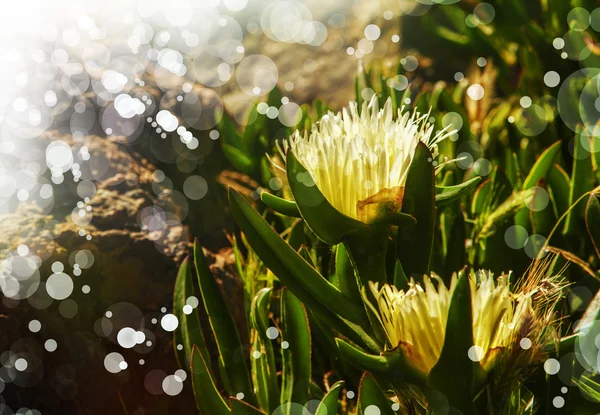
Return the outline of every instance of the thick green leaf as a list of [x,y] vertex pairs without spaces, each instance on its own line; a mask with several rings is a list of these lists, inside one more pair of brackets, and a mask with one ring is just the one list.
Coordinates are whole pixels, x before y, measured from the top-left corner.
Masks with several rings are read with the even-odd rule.
[[233,319],[228,310],[227,305],[209,268],[200,245],[196,239],[194,246],[194,257],[198,279],[204,305],[219,352],[219,360],[227,379],[228,393],[233,396],[243,393],[247,401],[253,404],[258,404],[254,395],[246,360],[246,352]]
[[[575,385],[579,388],[582,394],[587,400],[596,404],[600,404],[600,384],[595,381],[589,376],[582,376],[578,379],[574,378],[573,381]],[[584,413],[594,414],[591,410],[590,412],[580,412],[586,414]],[[590,404],[590,411],[592,408]]]
[[289,227],[289,233],[287,239],[286,239],[288,243],[294,250],[298,251],[301,247],[301,246],[306,245],[308,239],[305,232],[305,222],[301,219],[296,219]]
[[508,147],[506,147],[505,152],[505,170],[507,177],[511,184],[511,188],[521,188],[522,185],[521,180],[520,168],[519,167],[517,155]]
[[547,148],[537,160],[526,178],[525,178],[522,189],[525,190],[537,185],[540,180],[544,179],[551,169],[557,156],[560,153],[562,141],[558,141]]
[[[595,178],[592,173],[593,170],[591,156],[580,140],[587,140],[587,137],[579,136],[575,136],[574,141],[574,153],[573,168],[571,178],[571,184],[569,198],[569,205],[571,206],[577,202],[577,200],[587,192],[593,190]],[[572,237],[579,237],[585,211],[585,207],[582,203],[574,207],[568,214],[563,233]]]
[[191,367],[192,383],[198,409],[202,415],[226,415],[231,414],[230,409],[223,398],[219,393],[216,387],[214,380],[211,375],[209,369],[198,348],[194,346],[192,350],[191,361]]
[[383,376],[391,380],[408,382],[420,386],[424,386],[426,381],[424,374],[420,372],[411,365],[409,360],[402,352],[399,348],[395,350],[376,355],[369,354],[341,339],[336,339],[336,343],[342,355],[352,364],[362,370],[370,372],[378,376]]
[[573,333],[578,335],[575,341],[575,352],[579,354],[577,361],[583,365],[586,370],[593,371],[597,366],[598,353],[600,348],[596,344],[596,337],[600,335],[600,291],[598,291],[587,307],[583,315],[574,328]]
[[[504,235],[509,226],[512,225],[511,221],[516,213],[525,206],[524,201],[531,190],[513,193],[510,182],[501,169],[497,167],[493,171],[486,197],[481,206],[482,210],[477,219],[477,224],[475,242],[479,245],[478,256],[478,263],[485,269],[490,269],[500,271],[510,271],[517,258],[506,244],[504,239]],[[525,219],[529,224],[529,217],[525,213]]]
[[429,103],[431,99],[431,92],[427,91],[425,92],[420,92],[413,103],[413,106],[414,110],[418,113],[424,114],[428,112],[429,108]]
[[396,259],[394,270],[394,278],[393,283],[398,289],[405,290],[409,290],[409,282],[407,277],[403,269],[400,261]]
[[[444,110],[450,112],[454,112],[458,113],[463,121],[463,124],[461,128],[458,132],[459,136],[466,135],[470,134],[470,130],[469,117],[466,112],[464,107],[456,103],[452,96],[448,92],[444,90],[440,96],[440,101]],[[459,88],[457,87],[454,92],[459,91]]]
[[351,233],[344,236],[343,241],[347,252],[358,275],[357,282],[359,291],[370,281],[381,283],[387,282],[386,263],[386,259],[390,226],[383,223],[371,225],[369,232]]
[[446,170],[444,173],[442,181],[441,186],[447,186],[445,187],[454,186],[456,183],[456,175],[454,171],[452,170]]
[[288,181],[300,213],[313,233],[322,240],[331,245],[336,245],[342,241],[343,236],[351,232],[367,232],[368,228],[366,224],[344,215],[335,209],[327,200],[314,183],[310,175],[305,168],[297,159],[292,151],[288,151],[286,164]]
[[287,216],[300,218],[301,216],[297,206],[295,202],[283,199],[276,196],[265,191],[263,191],[260,196],[263,203],[272,209],[276,212]]
[[548,203],[548,192],[542,187],[536,187],[531,201],[529,205],[529,218],[532,226],[532,230],[534,234],[548,235],[558,220],[551,206],[549,205],[544,208],[541,207]]
[[321,401],[318,406],[316,410],[314,415],[331,415],[338,414],[338,398],[344,384],[344,381],[339,381],[334,384]]
[[236,148],[242,148],[242,138],[236,128],[235,124],[229,115],[223,111],[221,120],[219,123],[219,130],[223,138],[223,143],[232,146]]
[[489,203],[489,200],[492,188],[492,179],[487,179],[481,183],[474,193],[471,206],[471,211],[473,215],[479,215],[483,214],[486,209],[486,207]]
[[254,161],[247,155],[238,149],[232,146],[227,144],[223,144],[222,149],[224,154],[232,165],[236,169],[243,173],[247,174],[251,174],[255,167]]
[[314,105],[316,116],[317,119],[321,119],[330,109],[326,106],[322,100],[318,99],[314,101]]
[[566,172],[558,164],[554,164],[548,176],[548,186],[552,197],[552,201],[556,210],[557,216],[558,217],[562,216],[569,208],[570,180]]
[[513,189],[511,183],[507,177],[502,170],[497,166],[493,171],[491,175],[492,186],[490,192],[491,192],[490,203],[488,206],[488,210],[493,210],[506,200],[513,193]]
[[451,297],[445,337],[439,360],[429,374],[428,383],[431,388],[442,393],[447,397],[450,404],[460,410],[466,415],[474,413],[472,398],[479,379],[481,378],[483,370],[478,362],[471,360],[469,356],[470,350],[473,346],[473,337],[471,295],[469,278],[466,272],[460,272],[456,287]]
[[402,211],[416,218],[417,222],[416,226],[410,230],[398,230],[398,256],[407,275],[419,278],[429,274],[432,253],[435,222],[435,182],[434,177],[435,173],[431,153],[424,143],[419,142],[415,151],[414,157],[408,172],[402,204]]
[[281,315],[282,341],[288,342],[288,348],[282,348],[282,376],[281,403],[293,402],[305,405],[308,400],[311,378],[311,341],[308,317],[302,303],[287,289],[283,288],[281,292]]
[[242,400],[235,398],[230,398],[231,406],[231,415],[265,415],[265,413]]
[[482,181],[481,177],[475,177],[461,184],[452,186],[435,186],[436,194],[435,199],[438,206],[442,206],[453,202],[459,199],[465,194],[475,189],[475,187]]
[[287,286],[305,303],[312,309],[316,310],[325,308],[329,311],[359,325],[366,325],[366,317],[361,309],[354,304],[322,276],[277,234],[258,212],[256,212],[246,200],[234,190],[230,189],[229,193],[232,212],[237,222],[254,250],[265,264],[279,279],[283,284]]
[[260,159],[259,169],[260,171],[260,178],[263,184],[268,184],[273,176],[271,169],[272,168],[271,163],[267,157],[265,156],[261,156]]
[[256,394],[261,408],[268,413],[273,413],[279,404],[280,391],[278,383],[276,362],[272,341],[267,334],[269,327],[269,312],[271,300],[271,288],[264,288],[255,295],[252,301],[250,315],[250,323],[252,327],[256,332],[253,349],[262,353],[260,358],[251,360],[253,374],[252,375]]
[[357,279],[355,273],[355,271],[345,247],[343,243],[336,246],[336,270],[338,281],[338,285],[342,293],[354,301],[361,301],[360,291],[357,284]]
[[592,194],[589,199],[587,205],[585,215],[585,220],[588,233],[591,239],[595,249],[597,255],[600,259],[600,203],[596,195]]
[[[491,110],[485,118],[481,129],[483,134],[482,133],[481,143],[483,148],[488,148],[491,143],[497,143],[505,138],[499,136],[506,131],[507,119],[513,110],[513,103],[506,101],[501,103],[495,108]],[[510,148],[508,148],[509,152]]]
[[247,120],[246,124],[241,140],[243,147],[246,152],[251,152],[254,150],[260,134],[264,126],[265,116],[258,113],[257,109],[257,105],[256,103],[251,106],[247,116]]
[[188,299],[194,295],[192,274],[190,258],[186,257],[180,266],[176,280],[174,292],[173,307],[173,314],[177,317],[179,324],[174,333],[174,346],[181,344],[183,347],[182,351],[175,348],[178,361],[180,366],[186,368],[190,367],[191,358],[193,346],[197,346],[203,357],[206,361],[209,361],[209,356],[197,311],[195,310],[188,314],[184,313],[183,309]]
[[[309,246],[303,245],[298,250],[298,254],[314,268],[316,269],[317,267],[317,260],[316,256],[312,250],[307,247]],[[330,282],[335,286],[336,284],[335,279],[332,283],[330,278]]]
[[466,228],[463,211],[459,211],[454,220],[451,230],[448,245],[445,268],[444,282],[449,286],[451,275],[464,267],[467,263],[465,242],[467,238],[466,233]]
[[397,414],[392,409],[392,402],[389,401],[373,377],[370,373],[364,373],[359,385],[357,415],[367,415],[371,413],[377,413],[387,415]]
[[[250,364],[252,380],[254,387],[254,391],[260,407],[267,412],[271,414],[270,407],[277,408],[279,401],[279,396],[273,393],[280,390],[276,384],[277,378],[276,372],[270,370],[268,352],[265,347],[266,343],[263,342],[258,335],[254,335],[252,343],[251,354],[253,355]],[[259,357],[255,359],[254,353],[260,353]],[[273,380],[275,380],[275,388],[272,387]]]

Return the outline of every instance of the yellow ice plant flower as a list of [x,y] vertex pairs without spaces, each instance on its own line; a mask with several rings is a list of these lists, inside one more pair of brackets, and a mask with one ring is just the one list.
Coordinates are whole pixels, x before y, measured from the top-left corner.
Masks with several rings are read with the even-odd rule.
[[382,110],[379,110],[377,99],[375,95],[368,104],[365,102],[359,115],[357,102],[353,102],[339,114],[329,113],[313,126],[309,135],[306,131],[303,137],[297,130],[284,145],[284,151],[291,149],[298,160],[308,171],[314,183],[332,206],[345,215],[358,220],[367,221],[360,213],[361,204],[370,203],[368,199],[377,194],[401,204],[404,184],[419,141],[423,141],[436,157],[437,144],[453,132],[447,128],[434,134],[434,127],[428,122],[429,114],[410,113],[400,110],[394,120],[391,99],[387,100]]
[[[439,359],[445,339],[448,316],[452,295],[456,287],[457,278],[455,273],[448,289],[438,276],[424,277],[423,286],[411,280],[408,290],[404,291],[386,284],[380,289],[377,284],[370,283],[370,288],[377,302],[374,308],[386,335],[389,349],[402,351],[413,366],[426,377]],[[487,372],[494,366],[499,351],[512,350],[519,345],[519,340],[529,335],[533,339],[540,329],[533,323],[536,315],[544,314],[547,307],[547,301],[556,299],[556,291],[535,304],[533,300],[539,293],[539,289],[529,284],[520,286],[518,292],[512,293],[509,288],[509,275],[503,275],[495,279],[491,273],[480,271],[469,276],[472,306],[473,346],[467,353],[473,361],[479,361]],[[558,285],[554,284],[555,289],[563,289]]]

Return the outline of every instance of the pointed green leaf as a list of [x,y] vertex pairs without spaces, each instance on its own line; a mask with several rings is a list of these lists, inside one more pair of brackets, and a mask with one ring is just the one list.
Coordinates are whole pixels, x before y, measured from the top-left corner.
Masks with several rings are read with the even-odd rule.
[[[579,378],[573,378],[572,380],[575,385],[579,388],[582,394],[587,400],[596,404],[600,404],[600,384],[596,382],[589,376],[584,375]],[[587,413],[592,414],[596,411],[589,405],[590,412],[580,412],[583,413]]]
[[552,206],[546,206],[548,203],[548,193],[544,187],[536,187],[531,201],[529,205],[529,217],[531,224],[533,233],[544,235],[548,235],[558,220],[554,213]]
[[370,281],[381,283],[387,282],[386,259],[390,226],[384,223],[372,224],[370,232],[351,233],[344,236],[343,241],[347,252],[358,275],[357,281],[357,285],[360,291]]
[[281,100],[283,96],[281,91],[279,87],[275,86],[270,92],[268,95],[267,100],[267,104],[270,106],[277,106],[281,104]]
[[336,246],[336,270],[340,291],[349,298],[355,301],[360,301],[361,297],[356,278],[355,271],[345,247],[343,243]]
[[253,373],[252,373],[255,390],[260,406],[267,413],[273,413],[279,405],[280,389],[279,389],[276,364],[272,341],[267,334],[269,327],[269,312],[271,300],[271,288],[264,288],[255,295],[252,301],[250,315],[250,323],[252,327],[256,332],[256,338],[253,345],[253,351],[258,351],[262,354],[260,358],[251,360]]
[[277,234],[271,227],[251,206],[245,199],[234,190],[230,189],[230,203],[233,215],[253,248],[261,259],[281,281],[284,285],[289,286],[298,297],[312,308],[315,302],[320,304],[332,312],[359,324],[365,323],[365,317],[363,312],[322,276]]
[[304,226],[304,221],[301,219],[297,219],[288,228],[289,232],[288,236],[286,240],[289,245],[297,252],[301,247],[307,243],[307,239]]
[[255,296],[252,301],[250,316],[250,322],[252,327],[258,331],[259,336],[261,339],[270,340],[266,333],[267,329],[269,326],[269,317],[268,317],[270,306],[272,292],[272,288],[262,288]]
[[359,60],[357,69],[357,73],[355,77],[355,95],[356,95],[355,99],[358,105],[359,115],[362,108],[362,104],[364,100],[362,96],[362,92],[367,86],[368,79],[365,73],[365,68],[363,62]]
[[344,384],[344,381],[338,381],[333,385],[329,391],[324,397],[319,404],[316,410],[314,415],[331,415],[338,414],[338,398]]
[[394,280],[393,282],[396,288],[403,290],[409,290],[409,281],[403,269],[400,261],[396,259],[394,270]]
[[206,415],[227,415],[232,413],[223,398],[219,393],[216,387],[214,380],[211,375],[209,369],[198,348],[194,346],[192,350],[191,361],[191,369],[192,383],[197,406],[201,414]]
[[441,353],[438,361],[429,374],[428,383],[431,388],[444,394],[451,405],[459,409],[466,415],[474,413],[472,398],[477,381],[480,377],[483,370],[478,362],[474,362],[468,355],[472,353],[473,341],[472,312],[470,282],[466,272],[460,272],[456,287],[451,297],[445,337]]
[[385,415],[391,415],[397,413],[391,409],[392,402],[388,400],[378,384],[370,373],[364,373],[359,385],[357,415],[367,415],[370,413],[379,413]]
[[244,401],[233,397],[230,398],[231,406],[231,415],[265,415],[265,412],[258,409]]
[[[510,181],[499,167],[495,167],[488,182],[485,199],[480,204],[481,211],[472,213],[478,216],[477,230],[475,241],[482,249],[478,250],[479,264],[486,269],[502,270],[507,271],[513,269],[512,261],[516,259],[505,243],[504,236],[506,229],[511,225],[510,221],[518,210],[525,206],[526,193],[531,193],[531,190],[513,193]],[[527,224],[530,220],[526,215]]]
[[[463,126],[458,130],[459,137],[463,135],[467,135],[470,133],[470,129],[469,118],[463,106],[458,104],[448,92],[445,90],[440,96],[440,101],[445,111],[458,113],[463,121]],[[455,92],[459,91],[459,87],[455,87]]]
[[491,179],[487,179],[481,183],[474,193],[471,205],[471,211],[473,215],[480,215],[484,213],[486,206],[489,202],[489,199],[492,187],[492,183]]
[[287,216],[299,218],[301,216],[297,206],[295,202],[283,199],[267,192],[263,191],[260,196],[263,203],[272,209],[276,212]]
[[438,206],[443,206],[447,204],[451,203],[459,199],[465,194],[475,189],[475,187],[482,181],[481,177],[475,177],[461,184],[453,186],[436,186],[436,194],[435,198]]
[[573,333],[578,335],[575,339],[575,352],[579,355],[577,360],[587,371],[592,371],[597,367],[598,351],[595,341],[596,337],[600,334],[600,291],[598,291],[587,307],[583,315],[574,328]]
[[394,212],[390,214],[391,215],[384,220],[391,225],[399,227],[407,227],[409,228],[416,225],[417,221],[412,215],[397,211],[399,212]]
[[493,171],[491,175],[492,187],[491,186],[490,210],[493,210],[502,203],[508,199],[513,192],[512,184],[502,170],[497,166]]
[[257,109],[257,105],[255,102],[251,107],[246,118],[246,122],[244,131],[241,140],[244,149],[248,152],[253,151],[262,130],[264,126],[265,116],[258,113]]
[[308,402],[309,390],[311,378],[311,344],[310,331],[307,314],[301,302],[287,289],[283,288],[281,292],[281,315],[282,341],[288,341],[288,348],[282,348],[282,374],[281,403],[292,402],[304,405]]
[[597,196],[593,194],[591,194],[587,204],[585,216],[585,220],[588,233],[591,239],[597,255],[600,259],[600,203]]
[[265,156],[261,156],[260,159],[260,178],[263,184],[268,184],[273,176],[273,174],[271,170],[271,163],[267,157]]
[[249,403],[257,404],[256,399],[254,395],[247,364],[247,356],[234,321],[228,310],[227,305],[209,268],[202,249],[196,239],[194,246],[194,259],[201,293],[204,305],[219,352],[219,360],[228,380],[229,386],[228,393],[233,396],[241,392]]
[[194,295],[191,265],[189,257],[186,257],[180,266],[176,280],[174,292],[173,307],[173,314],[177,317],[179,324],[174,333],[174,346],[179,344],[183,345],[183,350],[176,349],[176,355],[180,366],[188,368],[190,365],[193,346],[197,346],[203,357],[208,362],[209,356],[197,311],[193,311],[189,314],[183,313],[183,307],[186,305],[187,299]]
[[[250,364],[252,380],[256,397],[260,407],[271,414],[270,407],[277,408],[279,401],[279,396],[274,393],[280,391],[276,383],[277,379],[276,371],[271,371],[269,363],[269,355],[266,347],[268,343],[263,342],[259,336],[255,334],[251,350],[253,357],[255,353],[260,353],[260,357],[256,358],[252,358]],[[275,381],[275,387],[271,384]]]
[[248,156],[244,153],[238,149],[232,146],[227,144],[223,144],[222,149],[224,154],[227,158],[234,168],[245,174],[251,174],[255,166],[254,161]]
[[566,212],[569,207],[570,179],[564,169],[555,163],[548,175],[548,185],[551,196],[551,199],[558,217],[562,216]]
[[507,177],[511,184],[512,188],[518,188],[522,187],[520,170],[517,157],[515,153],[511,151],[510,147],[506,147],[505,152],[505,169]]
[[562,141],[558,141],[547,148],[537,160],[528,175],[524,181],[522,189],[525,190],[537,185],[540,180],[544,179],[551,169],[557,156],[560,153]]
[[314,183],[310,174],[302,164],[297,159],[292,151],[288,151],[286,166],[288,179],[291,189],[299,211],[306,222],[308,227],[322,240],[331,245],[336,245],[341,242],[343,236],[351,232],[362,231],[367,231],[367,225],[350,217],[346,216],[338,211],[332,206]]
[[450,233],[446,258],[444,281],[449,287],[451,275],[464,267],[467,263],[465,242],[467,238],[463,211],[459,211],[454,220]]
[[435,192],[434,167],[431,161],[432,157],[431,153],[423,142],[419,142],[408,172],[402,204],[402,211],[416,218],[417,223],[412,231],[398,231],[398,256],[407,275],[412,277],[414,273],[419,277],[429,274],[431,257],[432,253],[435,222]]
[[[298,254],[314,268],[316,269],[317,267],[317,259],[313,252],[306,245],[302,245],[298,251]],[[331,284],[335,286],[334,282]]]
[[[574,141],[574,150],[573,168],[571,176],[571,182],[569,198],[569,206],[575,204],[580,197],[587,192],[593,190],[595,179],[591,172],[593,171],[592,162],[590,154],[581,141],[589,138],[582,136],[575,136]],[[585,213],[585,206],[581,203],[576,206],[568,213],[563,234],[577,237],[580,233],[581,226],[583,225],[582,220]]]
[[219,131],[223,138],[223,143],[232,146],[236,148],[242,148],[242,138],[236,128],[235,124],[229,115],[225,112],[223,112],[221,120],[219,123]]
[[363,351],[343,340],[338,338],[336,343],[342,355],[353,365],[361,369],[372,373],[378,376],[383,376],[391,380],[408,382],[420,386],[424,385],[426,380],[423,373],[420,372],[411,365],[409,359],[402,352],[399,348],[392,351],[385,352],[378,355],[369,354]]

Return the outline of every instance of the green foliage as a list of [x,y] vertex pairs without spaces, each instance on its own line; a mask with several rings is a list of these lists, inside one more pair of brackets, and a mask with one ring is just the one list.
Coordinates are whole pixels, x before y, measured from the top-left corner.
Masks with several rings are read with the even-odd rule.
[[[224,299],[206,263],[201,247],[196,243],[194,249],[195,266],[206,314],[209,318],[210,327],[200,328],[200,320],[197,313],[179,313],[181,301],[193,292],[194,282],[190,258],[186,258],[182,264],[177,278],[174,305],[180,324],[174,334],[175,343],[181,341],[186,344],[179,363],[190,371],[197,407],[202,415],[216,415],[235,414],[246,415],[279,413],[293,415],[300,414],[306,402],[316,402],[315,413],[324,415],[338,413],[340,395],[344,382],[340,381],[323,391],[313,380],[312,346],[310,320],[303,304],[288,289],[268,287],[262,289],[253,296],[249,312],[249,337],[253,345],[249,348],[240,343],[235,322],[224,303]],[[209,353],[201,352],[206,346],[202,333],[188,333],[192,327],[203,329],[216,341],[222,385],[218,381],[219,377],[213,371]],[[252,378],[246,378],[248,373],[245,366],[246,360],[251,360]],[[370,395],[378,392],[370,384],[364,394]],[[274,302],[274,292],[279,298],[280,304]],[[276,349],[280,350],[281,358],[277,357]],[[197,322],[198,326],[189,325],[191,321]],[[229,352],[234,347],[238,353]]]
[[431,160],[432,156],[426,145],[418,143],[414,159],[408,172],[402,205],[402,211],[415,217],[417,221],[415,228],[405,232],[399,232],[397,240],[397,254],[405,273],[410,276],[420,276],[429,274],[433,244],[435,221],[435,172]]
[[[250,109],[246,126],[241,129],[226,115],[220,125],[223,151],[233,168],[262,184],[261,202],[253,203],[231,188],[229,192],[230,210],[242,234],[234,237],[237,270],[245,285],[245,314],[249,321],[249,343],[245,345],[197,246],[195,260],[199,286],[210,327],[200,327],[201,318],[183,313],[184,301],[194,293],[189,260],[183,263],[175,285],[174,312],[180,322],[174,341],[184,347],[176,352],[181,365],[192,369],[199,409],[206,414],[300,414],[304,406],[317,415],[369,413],[372,404],[382,413],[544,414],[557,413],[553,401],[564,384],[570,389],[561,393],[567,413],[590,413],[600,401],[600,382],[594,366],[599,351],[593,333],[599,334],[600,242],[600,153],[595,135],[598,49],[581,9],[570,14],[573,5],[593,11],[594,2],[491,0],[463,2],[437,2],[421,20],[417,31],[406,16],[404,30],[409,42],[411,34],[425,39],[414,46],[427,55],[425,31],[454,54],[449,58],[441,47],[433,58],[446,62],[451,71],[465,70],[466,79],[456,82],[426,83],[427,73],[405,73],[402,65],[386,67],[375,60],[368,68],[360,64],[354,87],[357,103],[373,92],[381,107],[389,99],[395,112],[403,106],[427,114],[436,131],[455,124],[456,131],[431,151],[423,142],[417,145],[400,198],[373,202],[359,219],[346,216],[331,205],[293,150],[280,155],[275,147],[293,131],[258,112],[258,103]],[[550,282],[525,273],[530,264],[538,265],[550,251],[558,254],[551,266],[569,288],[545,312],[563,323],[560,329],[534,357],[499,360],[498,368],[486,373],[483,365],[469,357],[474,345],[473,311],[469,277],[477,268],[510,275],[510,281],[536,285],[532,301],[547,294]],[[416,367],[408,344],[390,346],[377,307],[386,300],[374,294],[385,283],[405,291],[434,271],[448,287],[455,273],[459,274],[449,304],[445,335],[436,365],[426,374]],[[308,129],[329,110],[321,100],[303,107],[298,129]],[[562,59],[551,41],[568,33],[569,47],[570,59]],[[213,370],[203,333],[217,344],[219,377]],[[561,376],[548,375],[541,366],[548,357],[560,360]],[[548,71],[556,71],[564,84],[555,91],[543,80]],[[466,91],[473,82],[485,87],[483,99],[472,99]],[[267,106],[280,106],[281,92],[275,88],[266,101]],[[479,56],[488,59],[484,70],[473,64]],[[270,165],[275,158],[286,174]],[[453,75],[438,71],[440,79],[451,79]],[[330,388],[328,378],[341,379]],[[529,105],[521,103],[523,96],[532,99]],[[400,77],[411,78],[406,88]],[[275,329],[278,337],[266,336]]]
[[250,375],[248,370],[247,359],[244,355],[244,347],[241,341],[240,336],[234,321],[228,310],[226,303],[211,273],[201,248],[196,240],[194,244],[194,261],[203,302],[219,353],[219,365],[226,389],[231,396],[242,392],[250,403],[255,404],[256,400],[251,386]]
[[175,284],[173,304],[173,314],[178,318],[180,329],[174,332],[174,345],[180,344],[184,346],[181,351],[175,348],[178,361],[181,366],[189,366],[191,361],[192,351],[195,345],[205,361],[209,361],[209,355],[206,346],[204,336],[201,329],[199,317],[196,313],[191,314],[187,314],[182,310],[187,303],[187,299],[194,295],[192,273],[192,267],[190,258],[186,257],[180,267]]

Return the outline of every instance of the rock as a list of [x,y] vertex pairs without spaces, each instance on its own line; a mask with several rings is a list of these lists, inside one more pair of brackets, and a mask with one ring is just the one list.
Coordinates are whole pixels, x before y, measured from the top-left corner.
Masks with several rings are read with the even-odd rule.
[[[28,280],[42,283],[34,295],[19,301],[5,297],[0,308],[0,350],[10,351],[2,355],[9,361],[22,357],[30,363],[26,372],[0,375],[7,382],[3,397],[10,407],[17,408],[25,404],[46,413],[60,406],[62,413],[79,413],[78,402],[86,402],[87,413],[100,414],[123,411],[122,404],[132,409],[143,400],[151,408],[167,413],[195,413],[189,380],[180,399],[169,399],[164,393],[155,396],[147,392],[145,377],[151,369],[159,369],[168,375],[177,370],[171,334],[152,322],[153,317],[159,320],[164,313],[161,307],[171,310],[174,281],[179,264],[190,251],[190,239],[186,228],[178,218],[183,215],[182,208],[173,197],[155,182],[153,174],[156,168],[126,147],[99,136],[88,136],[77,142],[57,131],[48,131],[41,139],[46,143],[59,139],[72,146],[86,146],[94,163],[82,164],[82,180],[94,180],[95,192],[86,203],[78,194],[76,184],[58,186],[54,208],[49,215],[33,205],[20,204],[17,212],[4,216],[0,224],[0,232],[3,236],[0,251],[5,265],[15,258],[27,258],[40,266]],[[242,333],[246,332],[241,279],[236,275],[232,249],[228,248],[215,253],[206,252],[208,261]],[[44,283],[52,273],[52,264],[59,261],[73,284],[73,293],[65,300],[51,299]],[[132,351],[119,346],[115,337],[123,326],[140,330],[153,342],[151,346],[138,345]],[[129,367],[117,374],[107,372],[103,360],[111,352],[121,353]],[[46,339],[55,339],[59,347],[52,354],[43,349]],[[27,325],[33,320],[40,321],[42,330],[32,334]],[[22,244],[30,251],[22,257],[16,250]],[[75,263],[79,263],[81,274],[76,276]],[[83,287],[90,287],[90,294],[82,292]],[[110,318],[103,317],[108,310],[113,314]],[[72,210],[80,201],[82,208]],[[145,359],[144,365],[139,364],[139,359]],[[99,393],[107,398],[98,400]],[[83,207],[84,217],[78,216]],[[103,328],[103,321],[111,326]]]

